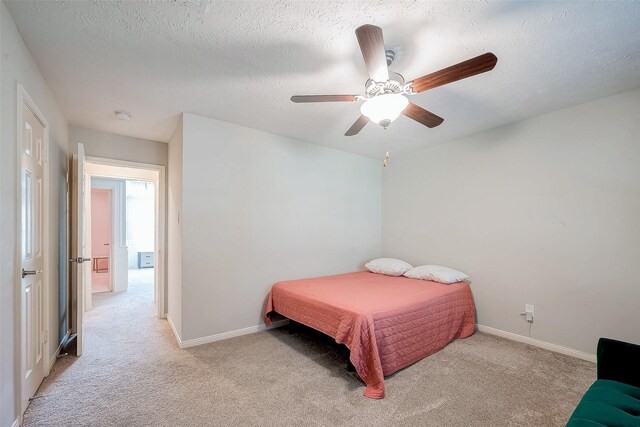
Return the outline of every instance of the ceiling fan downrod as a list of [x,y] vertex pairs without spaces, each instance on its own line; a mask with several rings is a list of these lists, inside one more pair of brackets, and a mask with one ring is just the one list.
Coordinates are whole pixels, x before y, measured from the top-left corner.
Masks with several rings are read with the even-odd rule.
[[394,61],[395,57],[395,53],[393,50],[387,49],[385,52],[387,67],[390,67]]

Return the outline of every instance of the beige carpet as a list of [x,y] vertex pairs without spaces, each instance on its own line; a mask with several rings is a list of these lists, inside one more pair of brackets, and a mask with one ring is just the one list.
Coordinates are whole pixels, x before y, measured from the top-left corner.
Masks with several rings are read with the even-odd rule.
[[465,340],[458,340],[443,350],[387,378],[387,398],[374,401],[362,396],[363,386],[359,379],[345,370],[347,352],[319,334],[311,332],[288,336],[286,328],[249,335],[185,350],[178,349],[167,322],[153,317],[152,287],[142,281],[125,294],[102,294],[94,296],[95,309],[86,316],[85,354],[80,358],[67,357],[59,360],[25,413],[25,426],[147,426],[332,425],[513,426],[562,426],[595,376],[595,366],[590,363],[480,333]]

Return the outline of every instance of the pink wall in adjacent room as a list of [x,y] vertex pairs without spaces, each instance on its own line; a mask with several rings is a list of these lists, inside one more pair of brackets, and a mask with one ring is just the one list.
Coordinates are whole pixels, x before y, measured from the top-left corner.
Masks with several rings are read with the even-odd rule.
[[106,267],[107,271],[103,271],[99,273],[93,268],[96,265],[92,263],[92,293],[99,292],[107,292],[111,290],[110,282],[111,280],[111,262],[110,257],[111,253],[112,225],[112,190],[91,188],[91,249],[93,258],[104,257],[110,258],[107,260],[96,260],[93,262],[100,262],[101,268]]
[[112,190],[96,189],[91,189],[91,235],[92,257],[110,256],[110,246],[106,246],[105,243],[112,244],[111,239],[112,235],[111,228],[111,196]]

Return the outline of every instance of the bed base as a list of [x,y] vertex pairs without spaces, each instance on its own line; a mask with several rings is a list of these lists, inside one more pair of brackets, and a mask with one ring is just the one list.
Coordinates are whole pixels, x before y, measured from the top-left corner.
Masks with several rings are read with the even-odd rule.
[[[305,328],[307,328],[306,326],[302,324],[291,319],[289,319],[288,334],[291,335],[296,334],[300,332]],[[355,366],[352,363],[348,358],[346,368],[347,373],[348,372],[356,372]]]
[[302,325],[299,323],[291,319],[289,319],[288,330],[288,334],[291,335],[295,334],[300,332]]

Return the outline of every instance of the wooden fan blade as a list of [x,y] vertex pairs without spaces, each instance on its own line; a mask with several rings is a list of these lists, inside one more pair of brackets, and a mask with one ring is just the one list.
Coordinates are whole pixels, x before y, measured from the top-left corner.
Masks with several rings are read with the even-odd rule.
[[476,57],[419,78],[410,83],[412,89],[416,92],[420,92],[450,83],[492,70],[495,66],[497,62],[497,57],[492,53],[486,53]]
[[444,120],[444,119],[413,103],[409,103],[409,104],[402,114],[430,128],[433,128],[441,124]]
[[377,82],[386,82],[389,78],[382,29],[373,25],[368,24],[356,28],[356,34],[368,73],[371,79]]
[[358,134],[362,129],[368,122],[369,120],[366,116],[362,115],[361,115],[345,134],[345,136],[352,136]]
[[304,95],[302,96],[292,96],[291,101],[295,103],[321,102],[354,102],[360,99],[355,95]]

